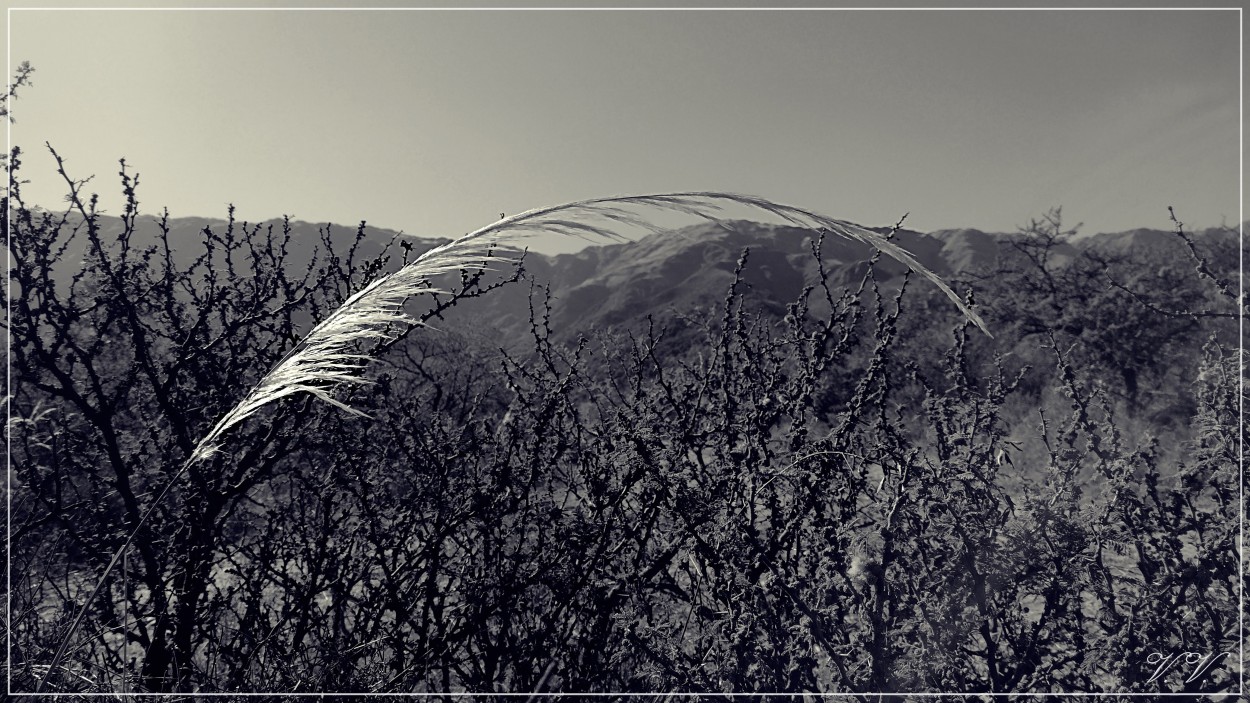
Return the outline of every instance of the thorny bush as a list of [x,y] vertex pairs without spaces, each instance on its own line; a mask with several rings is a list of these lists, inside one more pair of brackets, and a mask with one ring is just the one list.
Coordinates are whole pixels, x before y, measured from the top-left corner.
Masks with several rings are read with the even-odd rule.
[[[610,691],[767,692],[932,692],[1227,691],[1236,685],[1238,662],[1226,655],[1197,678],[1180,666],[1156,675],[1158,655],[1236,652],[1238,625],[1238,376],[1235,352],[1214,340],[1203,346],[1191,383],[1195,400],[1184,461],[1164,466],[1155,440],[1121,432],[1122,414],[1137,411],[1109,393],[1098,365],[1077,364],[1062,329],[1028,329],[1049,348],[1044,393],[1020,387],[1029,372],[1006,364],[987,340],[869,265],[858,287],[840,291],[830,283],[817,239],[811,249],[820,273],[780,320],[752,308],[745,251],[722,307],[559,343],[550,326],[548,297],[532,287],[529,352],[503,352],[450,331],[404,335],[383,357],[388,364],[349,401],[372,416],[365,421],[305,399],[283,402],[235,435],[211,462],[192,468],[108,581],[50,691],[438,692]],[[199,436],[292,346],[298,334],[391,264],[392,250],[363,257],[364,225],[345,242],[328,228],[302,251],[292,249],[290,224],[206,226],[191,260],[176,257],[166,216],[152,241],[140,242],[136,177],[122,167],[125,204],[119,221],[107,219],[69,176],[70,208],[61,214],[29,208],[11,181],[12,539],[11,673],[14,690],[32,690],[93,579]],[[423,312],[427,318],[524,275],[520,269],[498,280],[466,274],[456,292]],[[701,345],[665,345],[674,326],[696,325]],[[945,349],[907,345],[919,317]],[[1024,267],[1018,275],[1043,288],[1056,269]],[[1190,330],[1205,340],[1223,317]]]

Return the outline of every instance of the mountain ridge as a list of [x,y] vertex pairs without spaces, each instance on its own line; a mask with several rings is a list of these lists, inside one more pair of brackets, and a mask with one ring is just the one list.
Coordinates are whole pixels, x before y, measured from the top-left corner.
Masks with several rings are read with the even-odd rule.
[[[819,242],[826,278],[833,287],[857,285],[874,250],[866,244],[827,234],[821,242],[816,232],[791,226],[742,220],[703,222],[625,242],[586,247],[575,252],[550,255],[532,251],[523,254],[527,279],[550,293],[553,300],[550,315],[551,326],[566,335],[639,322],[649,316],[719,306],[745,250],[750,252],[741,279],[751,290],[753,305],[780,317],[806,286],[816,284],[822,276],[811,249]],[[273,218],[259,223],[233,222],[235,232],[257,230],[264,236],[281,236],[284,225],[290,231],[287,266],[298,269],[319,264],[308,255],[316,242],[331,241],[343,252],[363,227],[357,254],[363,261],[382,255],[389,245],[388,271],[447,240],[414,237],[363,223],[352,227]],[[965,228],[920,232],[903,228],[893,234],[894,241],[948,283],[969,273],[991,271],[1002,250],[1024,235]],[[488,295],[461,303],[443,319],[448,326],[493,330],[497,339],[519,339],[529,332],[529,295]],[[1067,258],[1082,250],[1094,250],[1106,255],[1188,256],[1184,242],[1173,232],[1142,228],[1064,239],[1054,253]],[[203,231],[209,227],[220,237],[230,223],[222,218],[184,217],[167,220],[175,263],[186,267],[202,250]],[[137,250],[158,245],[160,233],[156,218],[142,217],[131,242]],[[887,256],[877,264],[877,280],[886,284],[899,278],[907,268]],[[101,237],[117,237],[123,228],[119,217],[101,217]],[[67,272],[80,271],[87,248],[80,246],[62,265]],[[1199,240],[1219,230],[1206,230],[1192,235]],[[872,228],[886,234],[891,228]]]

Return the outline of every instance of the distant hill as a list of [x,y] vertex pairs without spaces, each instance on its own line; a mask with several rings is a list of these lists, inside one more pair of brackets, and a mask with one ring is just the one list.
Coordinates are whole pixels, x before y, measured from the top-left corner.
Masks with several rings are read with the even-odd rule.
[[[650,315],[665,318],[678,311],[713,309],[721,303],[743,250],[751,251],[742,279],[751,287],[750,301],[762,311],[779,316],[804,288],[820,279],[811,251],[816,235],[794,227],[745,221],[703,223],[621,244],[588,247],[578,252],[551,256],[530,252],[525,258],[527,277],[536,285],[550,288],[552,300],[551,326],[563,337],[572,337],[593,329],[635,325]],[[924,233],[901,229],[894,240],[928,267],[948,280],[963,273],[992,270],[1001,250],[1021,235],[985,232],[975,229],[950,229]],[[514,288],[512,294],[498,294],[466,302],[437,325],[469,329],[503,343],[523,338],[528,331],[529,291]],[[1187,257],[1184,245],[1173,232],[1138,229],[1080,237],[1061,246],[1056,254],[1065,258],[1084,248],[1118,256],[1149,255]],[[833,286],[857,285],[873,252],[869,246],[829,235],[821,246],[827,274]],[[309,265],[313,246],[327,236],[339,247],[347,247],[358,227],[289,222],[288,266],[301,271]],[[205,227],[221,235],[227,230],[226,220],[190,217],[169,220],[171,257],[178,266],[187,266],[202,254]],[[400,241],[410,246],[410,259],[446,240],[412,238],[394,231],[366,226],[357,255],[370,260],[392,244],[389,270],[395,270],[403,257]],[[68,250],[58,274],[65,282],[82,267],[88,240],[80,233]],[[138,251],[158,245],[160,231],[154,218],[143,217],[131,244]],[[878,266],[878,279],[887,284],[905,272],[903,265],[884,257]],[[280,219],[245,226],[278,239],[283,238]],[[116,239],[122,230],[119,218],[103,217],[101,233],[104,239]],[[1215,233],[1210,231],[1196,234],[1199,239]],[[240,249],[237,258],[250,255]]]
[[932,232],[928,235],[942,242],[941,257],[954,273],[993,267],[1000,243],[1008,235],[987,233],[977,229],[948,229]]
[[[693,310],[718,310],[731,283],[736,265],[745,248],[751,251],[742,279],[750,288],[749,300],[756,308],[779,318],[807,285],[816,283],[820,276],[810,248],[815,238],[810,231],[784,226],[736,221],[721,225],[706,223],[650,236],[635,242],[588,248],[579,252],[549,257],[530,253],[526,260],[527,275],[537,284],[551,286],[551,326],[560,336],[573,337],[593,329],[637,326],[649,315],[662,318]],[[1022,235],[959,229],[924,233],[900,230],[894,240],[948,282],[964,274],[992,272],[1001,252]],[[1141,229],[1127,232],[1093,235],[1060,244],[1054,252],[1056,264],[1085,250],[1096,250],[1108,256],[1188,261],[1186,246],[1173,232]],[[501,295],[473,301],[457,312],[480,328],[494,328],[502,339],[515,339],[527,332],[528,301],[525,295]],[[858,285],[873,250],[865,244],[827,237],[821,249],[827,274],[834,288]],[[906,268],[885,256],[878,265],[877,278],[887,286],[897,281]],[[1220,232],[1212,230],[1194,234],[1196,240],[1211,238]]]

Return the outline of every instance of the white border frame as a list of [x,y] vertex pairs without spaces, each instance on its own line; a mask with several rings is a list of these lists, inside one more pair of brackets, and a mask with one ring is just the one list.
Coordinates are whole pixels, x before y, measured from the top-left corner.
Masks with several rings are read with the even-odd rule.
[[[1056,10],[1071,11],[1117,10],[1122,11],[1236,11],[1238,15],[1238,167],[1239,202],[1238,219],[1238,292],[1240,305],[1238,320],[1238,409],[1240,428],[1245,428],[1245,167],[1245,8],[1206,6],[1202,8],[1105,8],[974,8],[831,8],[552,8],[543,5],[530,8],[314,8],[268,8],[7,8],[5,31],[5,81],[12,75],[12,14],[16,11],[181,11],[188,14],[209,11],[314,11],[325,14],[337,11],[388,11],[393,14],[408,11],[501,11],[518,14],[527,11],[603,11],[607,13],[631,13],[635,11],[679,11],[683,13],[715,13],[722,10],[738,13],[775,13],[835,11],[911,11],[935,11],[1022,11]],[[577,697],[654,697],[658,695],[689,695],[696,698],[705,694],[677,692],[625,693],[198,693],[29,693],[12,691],[12,628],[5,628],[5,693],[11,697],[82,698],[115,697],[247,697],[409,697],[416,698],[494,695],[552,698]],[[1238,691],[1211,695],[1215,697],[1245,694],[1245,431],[1238,433],[1238,499],[1240,516],[1238,546],[1241,560],[1238,571],[1238,643]],[[778,692],[774,693],[716,693],[717,697],[763,697],[767,695],[812,695],[819,698],[863,697],[867,695],[905,695],[919,697],[940,697],[944,695],[1010,695],[1033,698],[1066,695],[1073,697],[1096,697],[1112,695],[1163,697],[1195,697],[1195,693],[828,693]],[[11,622],[12,578],[12,451],[10,432],[5,433],[5,574],[5,619]],[[9,398],[12,387],[11,336],[5,331],[5,398]],[[6,314],[12,319],[12,280],[6,276]],[[5,120],[6,152],[12,151],[12,119]],[[6,271],[12,266],[11,240],[5,239]],[[12,200],[4,217],[10,221],[5,233],[12,237]],[[5,403],[5,428],[9,427],[12,409],[7,399]],[[6,184],[12,179],[12,163],[5,168]]]

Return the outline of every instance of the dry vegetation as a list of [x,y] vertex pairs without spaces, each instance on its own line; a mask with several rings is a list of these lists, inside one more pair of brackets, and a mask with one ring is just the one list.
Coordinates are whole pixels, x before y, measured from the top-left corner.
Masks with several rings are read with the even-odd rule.
[[[362,261],[355,238],[328,231],[307,266],[289,266],[289,229],[236,223],[204,229],[193,264],[177,265],[168,235],[152,246],[134,247],[138,182],[123,169],[123,234],[102,237],[96,199],[63,173],[74,205],[64,214],[35,210],[22,201],[17,150],[8,194],[11,276],[11,678],[14,691],[250,692],[976,692],[1235,691],[1239,616],[1239,376],[1230,237],[1196,240],[1176,226],[1192,257],[1161,260],[1093,252],[1055,257],[1069,239],[1056,212],[1026,228],[984,276],[959,283],[996,337],[981,334],[938,287],[878,280],[875,256],[856,289],[830,286],[818,237],[811,250],[819,272],[781,319],[752,307],[747,251],[719,308],[587,335],[570,345],[556,339],[541,287],[532,286],[529,351],[505,353],[448,329],[432,334],[412,325],[501,286],[524,292],[524,261],[480,265],[498,235],[553,227],[600,236],[613,232],[580,216],[610,212],[619,224],[641,225],[627,204],[707,211],[709,193],[640,203],[598,202],[519,216],[476,233],[448,259],[420,259],[385,279],[393,251]],[[1185,652],[1219,656],[1199,675],[1185,662],[1156,677],[1157,657]],[[757,201],[758,206],[845,237],[847,224]],[[420,309],[402,303],[431,279],[443,292]],[[394,282],[386,296],[363,308],[360,301]]]

